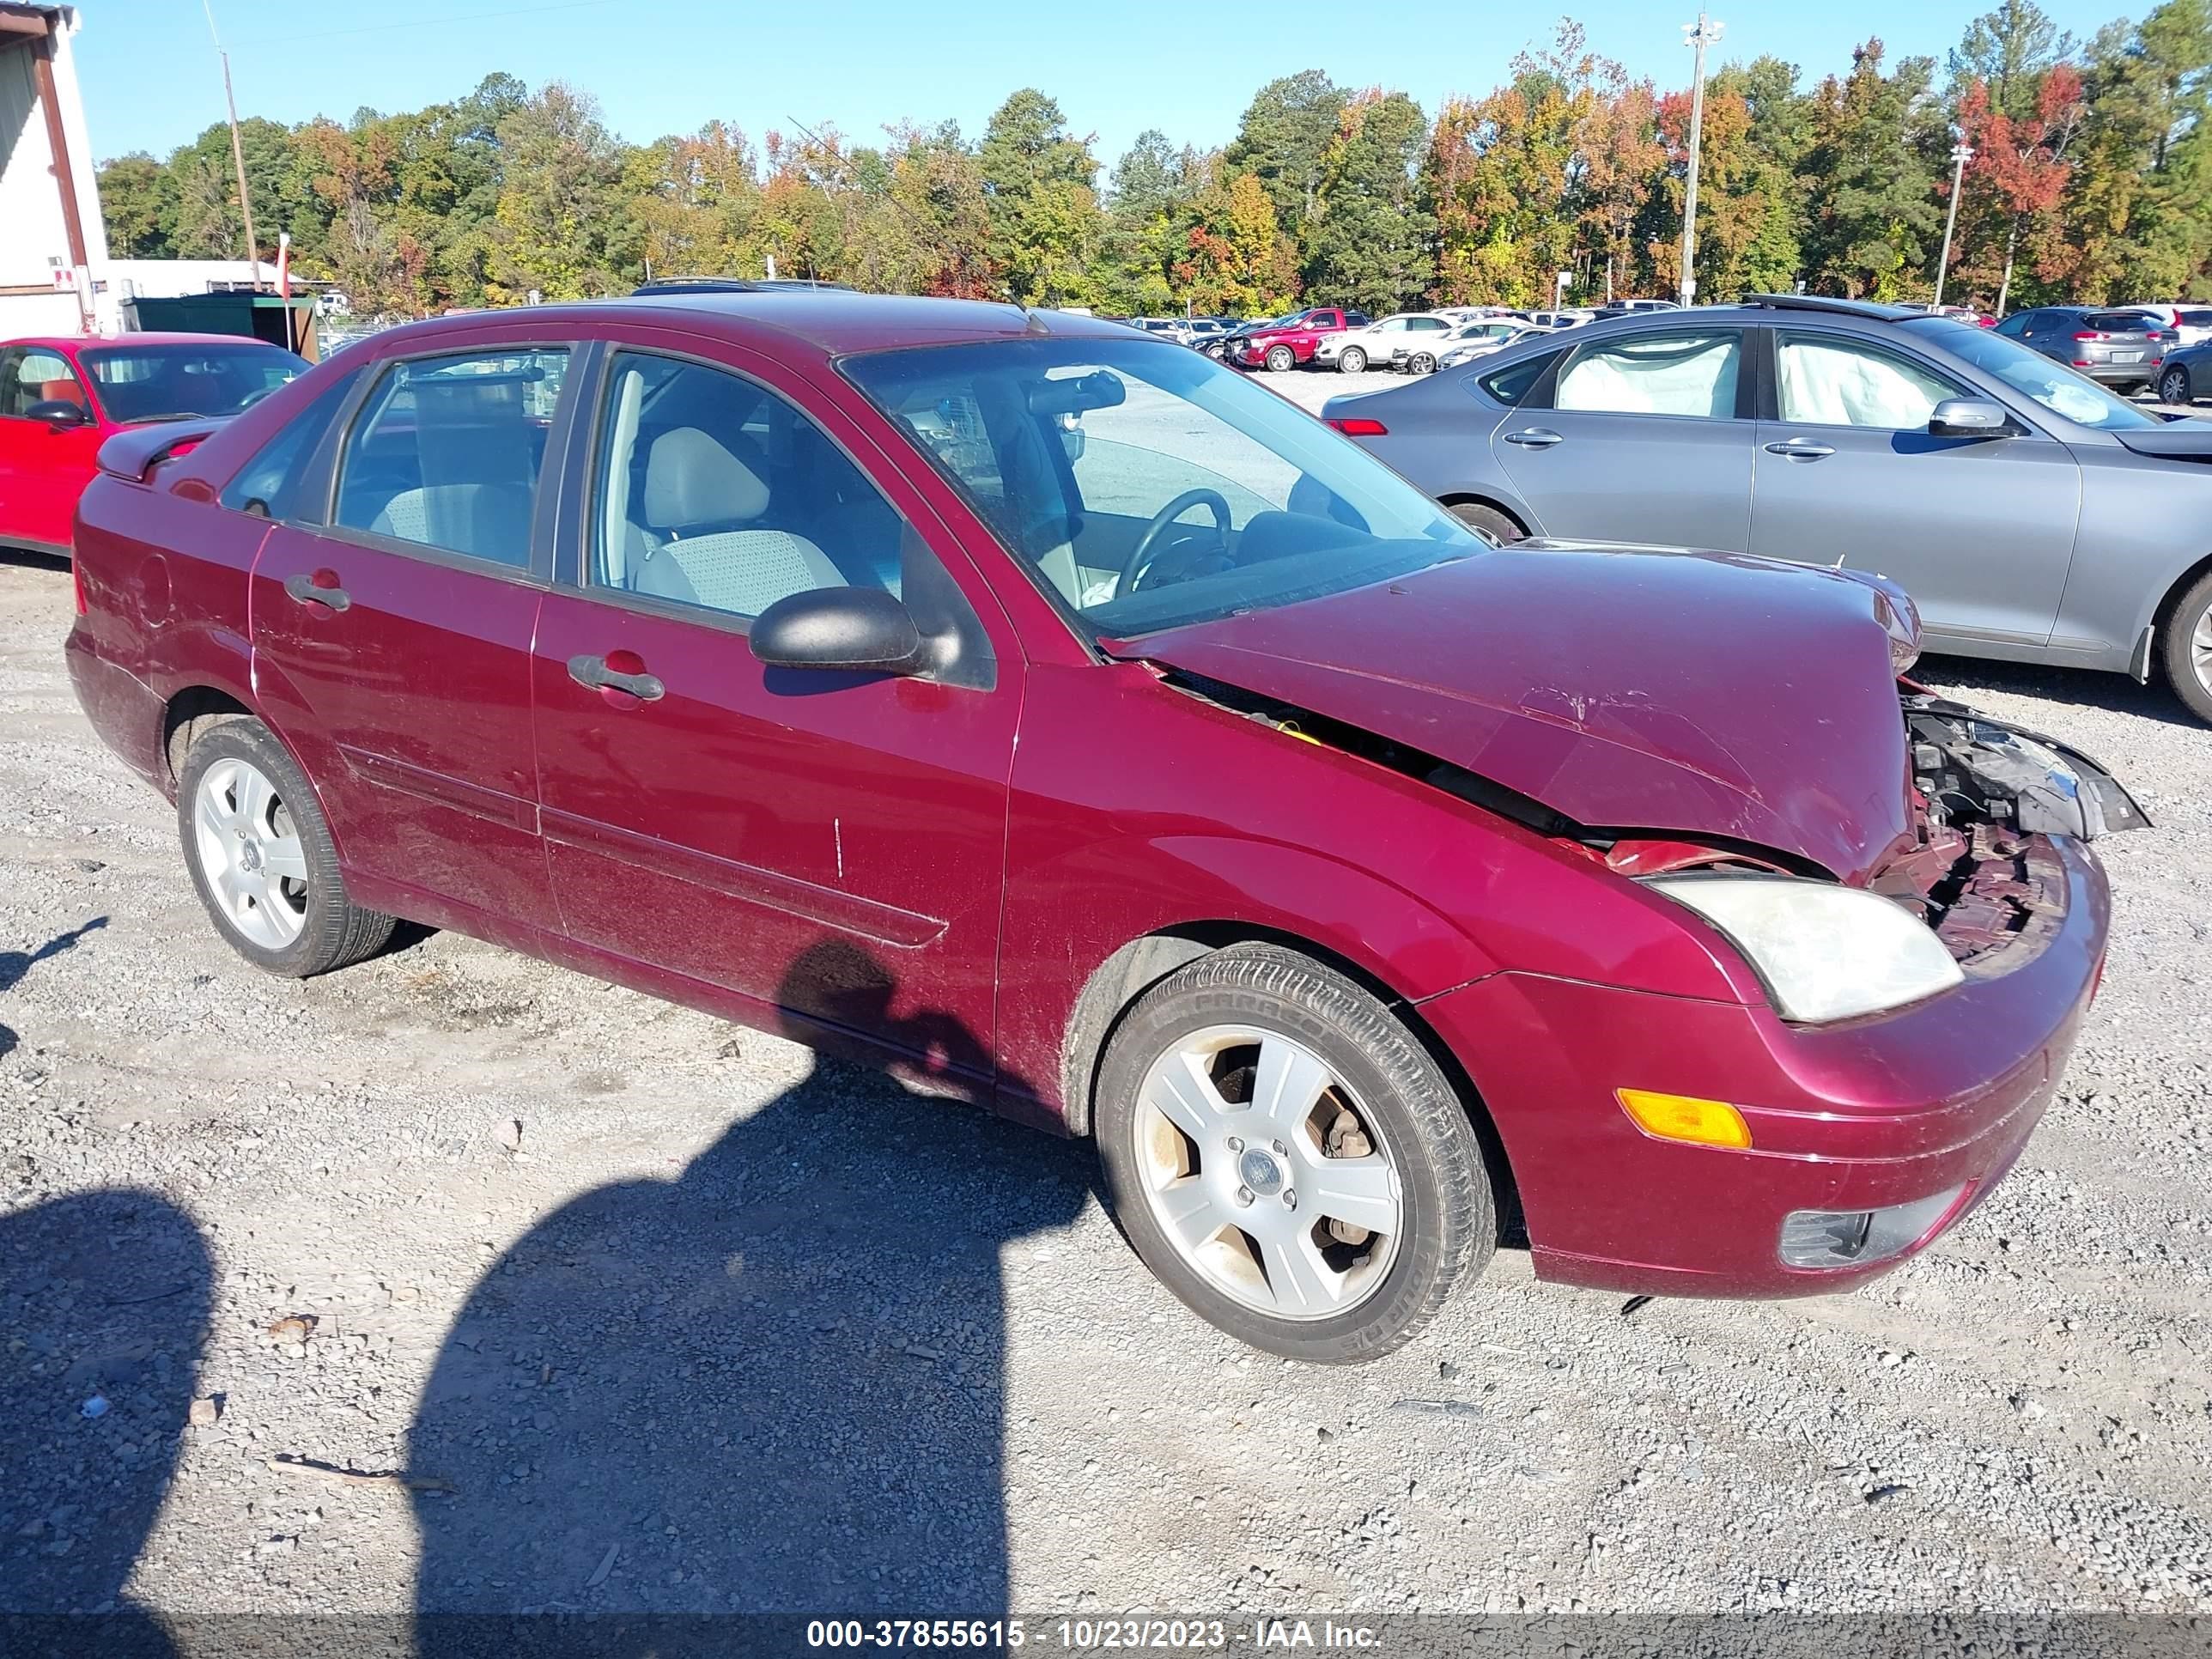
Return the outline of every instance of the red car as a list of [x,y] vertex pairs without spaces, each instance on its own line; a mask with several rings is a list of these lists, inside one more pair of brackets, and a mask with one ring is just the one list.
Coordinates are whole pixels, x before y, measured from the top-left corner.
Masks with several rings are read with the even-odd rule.
[[1280,372],[1313,362],[1318,343],[1327,336],[1367,326],[1370,319],[1365,313],[1330,307],[1308,309],[1231,338],[1224,353],[1228,362],[1244,368]]
[[81,611],[66,650],[80,702],[105,741],[176,804],[184,859],[221,934],[260,967],[302,976],[362,960],[404,918],[464,932],[732,1018],[785,1030],[1097,1146],[1120,1220],[1138,1252],[1192,1309],[1256,1346],[1309,1360],[1356,1360],[1400,1344],[1483,1265],[1516,1214],[1544,1278],[1658,1294],[1779,1296],[1840,1289],[1892,1267],[1964,1214],[2012,1164],[2054,1091],[2106,957],[2106,884],[2085,836],[2142,821],[2120,786],[2080,756],[1900,683],[1917,644],[1910,603],[1880,581],[1737,557],[1566,545],[1492,547],[1321,422],[1198,354],[1090,319],[961,301],[785,292],[527,309],[430,321],[375,337],[220,428],[187,423],[111,439],[76,526]]
[[0,544],[65,555],[77,498],[94,474],[99,445],[117,431],[144,423],[233,414],[306,371],[307,363],[283,348],[238,337],[149,333],[102,338],[63,337],[21,339],[0,344]]

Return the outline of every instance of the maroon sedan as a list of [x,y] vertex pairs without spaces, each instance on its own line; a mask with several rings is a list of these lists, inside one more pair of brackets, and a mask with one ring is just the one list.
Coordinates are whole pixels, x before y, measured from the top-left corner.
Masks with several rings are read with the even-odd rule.
[[1515,1212],[1545,1278],[1656,1294],[1776,1296],[1840,1289],[1893,1265],[1963,1214],[2011,1165],[2052,1094],[2105,961],[2107,890],[2087,838],[2142,821],[2124,791],[2085,758],[1901,682],[1917,641],[1910,602],[1881,583],[1733,556],[1486,543],[1320,422],[1200,355],[1091,320],[956,301],[782,292],[473,314],[393,331],[344,353],[216,430],[185,423],[111,440],[76,526],[81,613],[67,652],[82,707],[112,749],[175,801],[185,860],[220,933],[262,968],[305,976],[377,951],[398,917],[462,931],[730,1018],[790,1031],[1098,1146],[1117,1213],[1138,1253],[1193,1310],[1253,1344],[1309,1360],[1360,1359],[1401,1344],[1484,1264]]

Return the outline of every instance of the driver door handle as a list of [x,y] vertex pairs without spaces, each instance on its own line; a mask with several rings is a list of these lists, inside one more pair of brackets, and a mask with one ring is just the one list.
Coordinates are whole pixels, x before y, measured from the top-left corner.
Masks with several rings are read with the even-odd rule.
[[1553,430],[1539,427],[1534,427],[1504,434],[1504,441],[1524,448],[1546,448],[1563,442],[1563,435]]
[[658,701],[666,694],[664,681],[649,672],[625,672],[611,668],[603,656],[580,654],[569,658],[566,670],[573,681],[589,689],[621,690],[646,702]]
[[[319,605],[334,611],[343,611],[350,606],[350,595],[337,583],[334,573],[319,571],[312,576],[306,573],[295,573],[284,578],[283,587],[288,596],[298,604]],[[319,581],[316,578],[327,575],[332,579],[327,583]]]
[[1799,437],[1767,443],[1764,447],[1766,452],[1796,460],[1816,460],[1835,453],[1832,447],[1808,439]]

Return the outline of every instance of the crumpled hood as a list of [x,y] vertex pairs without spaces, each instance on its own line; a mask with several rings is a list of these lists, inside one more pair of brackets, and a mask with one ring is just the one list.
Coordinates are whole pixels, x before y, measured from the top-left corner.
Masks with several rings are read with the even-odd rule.
[[1558,543],[1497,549],[1383,584],[1150,635],[1112,648],[1308,710],[1451,763],[1594,830],[1659,831],[1729,838],[1796,856],[1856,884],[1916,838],[1905,731],[1879,587],[1850,574],[1721,554]]

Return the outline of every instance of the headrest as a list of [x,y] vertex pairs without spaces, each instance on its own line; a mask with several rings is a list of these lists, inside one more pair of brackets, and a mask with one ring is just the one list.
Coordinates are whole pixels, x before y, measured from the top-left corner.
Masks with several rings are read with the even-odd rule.
[[666,431],[653,442],[647,459],[644,495],[645,521],[660,526],[750,521],[767,508],[769,493],[765,483],[728,448],[701,429],[686,427]]
[[65,401],[82,407],[85,403],[84,394],[79,384],[72,378],[44,382],[40,385],[35,401]]

